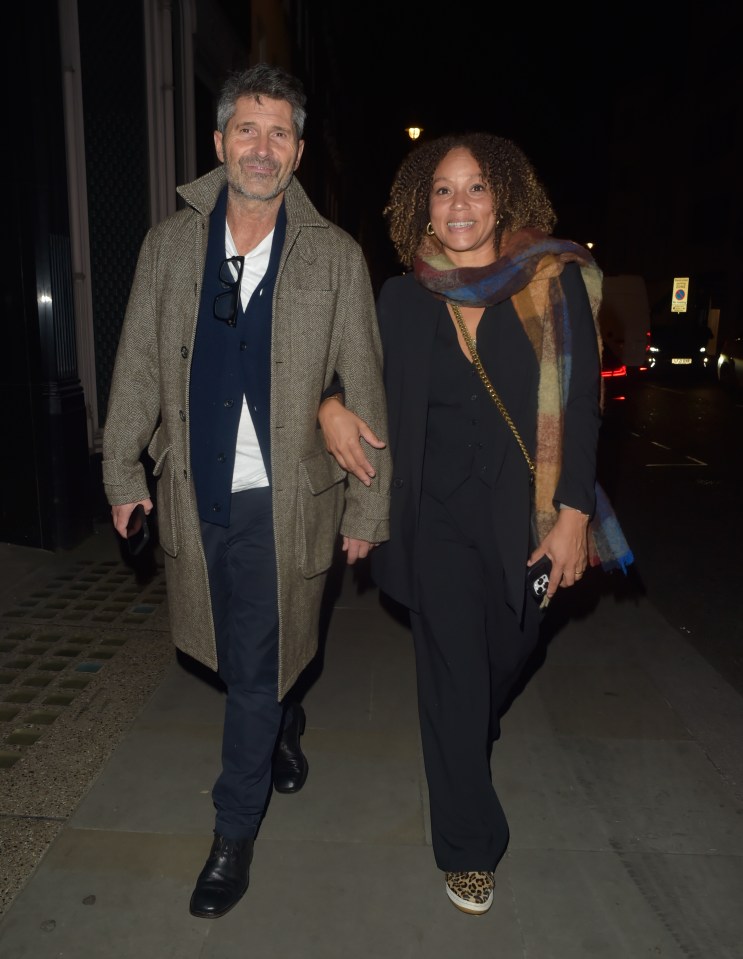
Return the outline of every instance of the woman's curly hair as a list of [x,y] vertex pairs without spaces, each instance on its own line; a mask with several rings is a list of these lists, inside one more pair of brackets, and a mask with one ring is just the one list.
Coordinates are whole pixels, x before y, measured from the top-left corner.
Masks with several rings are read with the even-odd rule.
[[491,192],[498,220],[494,237],[494,246],[498,252],[504,231],[512,232],[526,227],[535,228],[551,233],[557,218],[546,190],[528,158],[516,144],[509,140],[487,133],[477,132],[460,135],[447,135],[414,147],[402,162],[393,180],[387,205],[383,211],[390,237],[401,263],[410,269],[429,222],[429,202],[434,173],[443,157],[454,148],[463,147],[470,151],[480,168],[484,180]]

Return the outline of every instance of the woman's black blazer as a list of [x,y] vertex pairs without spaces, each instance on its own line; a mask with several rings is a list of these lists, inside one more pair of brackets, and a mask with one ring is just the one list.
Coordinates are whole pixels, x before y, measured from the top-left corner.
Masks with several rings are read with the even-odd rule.
[[[393,462],[389,540],[371,553],[371,572],[377,586],[397,602],[417,611],[415,549],[421,492],[432,351],[438,320],[448,316],[445,303],[420,285],[411,273],[387,279],[379,293],[377,310],[384,356],[384,377],[388,410],[388,440]],[[554,499],[591,514],[595,506],[596,449],[600,423],[599,400],[600,367],[597,338],[586,291],[577,265],[568,263],[561,276],[573,333],[570,387],[564,422],[563,466]],[[534,353],[510,300],[490,308],[478,331],[478,347],[485,369],[532,455],[535,447],[538,367]],[[525,596],[525,566],[529,551],[530,486],[528,466],[515,438],[506,437],[502,462],[492,492],[492,510],[497,548],[504,566],[508,600],[520,616]]]

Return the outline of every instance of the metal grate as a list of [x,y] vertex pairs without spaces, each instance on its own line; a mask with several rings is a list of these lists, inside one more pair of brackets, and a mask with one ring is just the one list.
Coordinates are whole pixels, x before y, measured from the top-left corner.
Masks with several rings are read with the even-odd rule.
[[67,571],[21,597],[0,615],[0,770],[10,768],[27,748],[39,740],[67,706],[95,680],[96,676],[127,642],[134,626],[138,634],[143,629],[167,630],[167,605],[164,573],[160,571],[145,584],[132,583],[132,573],[116,562],[79,562]]

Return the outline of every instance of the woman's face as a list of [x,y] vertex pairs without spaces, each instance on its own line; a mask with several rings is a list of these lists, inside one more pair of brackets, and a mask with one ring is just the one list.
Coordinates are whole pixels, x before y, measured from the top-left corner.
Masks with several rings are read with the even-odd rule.
[[466,147],[453,148],[441,161],[434,174],[429,203],[430,220],[435,233],[452,262],[459,266],[475,266],[486,265],[495,261],[494,235],[496,220],[493,197],[482,177],[478,163]]

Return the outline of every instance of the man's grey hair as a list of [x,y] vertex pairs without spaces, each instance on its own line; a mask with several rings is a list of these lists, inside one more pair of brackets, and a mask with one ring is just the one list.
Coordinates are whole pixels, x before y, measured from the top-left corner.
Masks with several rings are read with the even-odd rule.
[[237,100],[242,97],[249,96],[257,98],[263,96],[277,100],[283,100],[289,103],[292,109],[292,123],[298,140],[302,139],[306,115],[306,96],[302,82],[296,77],[280,67],[264,63],[260,63],[250,68],[231,74],[223,85],[217,107],[217,128],[220,133],[224,134],[228,122],[235,112]]

